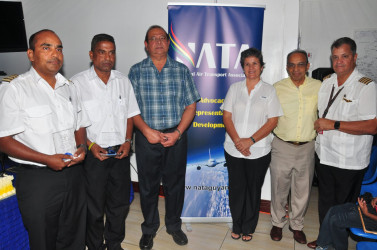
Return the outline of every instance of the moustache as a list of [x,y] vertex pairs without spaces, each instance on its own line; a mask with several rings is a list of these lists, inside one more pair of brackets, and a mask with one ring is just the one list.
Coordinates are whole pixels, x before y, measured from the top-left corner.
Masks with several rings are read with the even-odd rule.
[[47,61],[48,63],[52,63],[61,64],[61,60],[57,59],[52,59]]

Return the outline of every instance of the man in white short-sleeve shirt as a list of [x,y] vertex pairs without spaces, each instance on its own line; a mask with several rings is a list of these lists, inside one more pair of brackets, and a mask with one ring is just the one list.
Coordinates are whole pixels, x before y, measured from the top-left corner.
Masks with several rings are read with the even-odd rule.
[[[108,249],[121,249],[121,244],[125,236],[125,221],[130,203],[130,150],[132,142],[132,134],[133,126],[132,117],[140,113],[132,85],[126,76],[120,72],[113,69],[116,58],[116,48],[114,38],[106,34],[98,34],[93,37],[89,54],[93,67],[74,76],[72,80],[80,89],[83,105],[88,114],[91,124],[87,129],[87,144],[89,151],[84,167],[88,197],[88,207],[86,243],[89,249],[101,249],[105,247],[103,241]],[[104,214],[106,214],[106,223],[103,223]]]
[[[369,162],[373,136],[377,131],[377,103],[376,84],[370,79],[362,75],[356,68],[357,55],[356,50],[356,43],[348,37],[336,39],[331,47],[331,53],[332,65],[335,73],[324,80],[318,95],[318,103],[319,119],[314,123],[318,134],[316,141],[316,152],[320,160],[320,164],[316,168],[319,181],[319,218],[321,224],[330,207],[348,202],[356,202],[360,192],[363,176]],[[316,242],[311,242],[307,245],[312,248],[316,246]]]
[[41,30],[32,35],[29,40],[29,47],[27,54],[32,66],[30,70],[8,83],[3,83],[0,88],[0,150],[8,155],[18,166],[17,171],[16,186],[18,203],[24,224],[28,232],[30,249],[85,249],[86,197],[82,168],[80,164],[85,158],[86,150],[86,133],[84,128],[90,124],[81,105],[75,85],[70,82],[58,73],[63,63],[63,48],[62,43],[58,36],[51,30]]

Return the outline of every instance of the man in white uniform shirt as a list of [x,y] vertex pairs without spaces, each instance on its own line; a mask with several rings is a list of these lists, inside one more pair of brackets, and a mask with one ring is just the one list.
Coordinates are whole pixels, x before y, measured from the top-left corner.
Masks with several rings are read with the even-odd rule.
[[[130,151],[133,126],[132,117],[140,113],[132,86],[125,75],[113,69],[116,57],[116,50],[114,38],[106,34],[98,34],[93,37],[89,54],[91,60],[93,64],[91,68],[76,75],[71,79],[80,89],[83,104],[88,113],[91,124],[87,129],[88,138],[87,143],[89,151],[84,166],[87,187],[88,201],[87,232],[86,243],[89,249],[122,249],[121,244],[125,236],[125,220],[129,209],[130,191]],[[106,213],[106,221],[104,226],[103,219]],[[107,246],[103,244],[104,239]]]
[[32,35],[29,40],[29,47],[27,54],[32,66],[30,70],[8,83],[1,84],[0,91],[0,150],[8,155],[18,166],[16,185],[18,203],[24,224],[28,232],[30,248],[39,250],[60,249],[85,249],[86,197],[82,167],[79,163],[84,160],[86,152],[86,134],[85,129],[90,123],[82,109],[77,90],[74,85],[58,73],[63,63],[62,43],[58,36],[51,30],[41,30]]
[[[361,74],[356,68],[356,43],[348,37],[336,39],[331,47],[331,53],[332,65],[335,72],[323,82],[318,95],[318,101],[319,119],[314,123],[318,134],[316,141],[316,152],[321,162],[316,169],[319,181],[319,198],[318,203],[320,224],[330,207],[348,202],[356,202],[360,192],[363,176],[369,162],[373,137],[377,132],[377,98],[375,82]],[[316,245],[316,241],[307,244],[313,249]]]

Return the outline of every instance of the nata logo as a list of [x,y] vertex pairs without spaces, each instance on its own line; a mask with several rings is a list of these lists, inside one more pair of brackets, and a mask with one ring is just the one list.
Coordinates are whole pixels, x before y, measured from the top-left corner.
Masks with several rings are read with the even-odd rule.
[[[169,37],[171,42],[170,47],[184,59],[176,58],[177,61],[184,63],[183,60],[187,61],[195,68],[200,68],[203,58],[205,57],[208,64],[208,68],[213,69],[217,68],[214,57],[213,48],[210,43],[203,43],[200,51],[199,58],[195,64],[192,54],[196,54],[196,47],[197,47],[195,43],[188,43],[189,50],[182,43],[176,36],[171,25],[170,30]],[[224,69],[228,69],[231,67],[235,69],[238,69],[241,53],[241,52],[249,48],[249,44],[242,44],[239,50],[235,51],[238,53],[235,61],[230,62],[230,54],[236,50],[236,44],[216,43],[215,47],[221,47],[221,63],[220,68]]]

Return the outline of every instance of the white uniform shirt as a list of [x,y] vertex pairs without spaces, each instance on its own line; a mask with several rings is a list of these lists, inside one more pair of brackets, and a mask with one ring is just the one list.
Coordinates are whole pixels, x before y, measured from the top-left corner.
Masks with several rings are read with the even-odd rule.
[[[377,93],[376,84],[372,82],[365,84],[359,81],[363,76],[356,68],[343,85],[338,88],[337,75],[334,74],[323,82],[318,95],[318,104],[319,116],[321,118],[327,106],[333,85],[334,87],[334,96],[340,88],[344,87],[330,107],[326,118],[337,121],[357,121],[374,119],[377,114]],[[334,130],[330,130],[318,135],[316,141],[316,151],[322,164],[328,165],[344,169],[356,170],[360,170],[368,166],[370,158],[371,147],[373,139],[372,135],[354,135]]]
[[87,111],[91,124],[87,129],[87,136],[90,141],[95,142],[102,147],[113,146],[123,144],[125,140],[127,127],[127,119],[140,114],[140,112],[132,86],[128,78],[120,72],[112,70],[107,85],[97,76],[93,66],[91,68],[75,75],[71,80],[79,87],[83,105]]
[[[87,127],[90,123],[88,118],[81,108],[81,104],[76,87],[60,74],[56,74],[56,84],[54,90],[32,67],[29,71],[19,76],[9,83],[0,84],[0,137],[11,136],[16,140],[36,151],[49,155],[57,154],[52,134],[67,130],[71,136],[68,138],[70,144],[76,145],[74,135],[74,131],[82,127]],[[45,166],[41,164],[22,160],[10,157],[14,161],[19,163]]]
[[[262,81],[260,81],[250,93],[249,96],[246,84],[246,80],[231,85],[222,106],[223,110],[232,113],[232,120],[236,130],[240,138],[246,138],[250,137],[264,125],[269,118],[276,117],[283,115],[283,112],[281,107],[275,90],[273,86]],[[226,133],[224,148],[226,152],[234,157],[250,159],[256,159],[268,154],[271,150],[271,143],[273,136],[270,134],[250,147],[251,156],[246,157],[237,150],[230,136]]]

